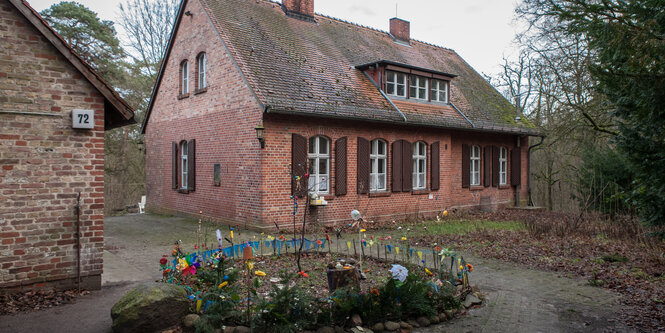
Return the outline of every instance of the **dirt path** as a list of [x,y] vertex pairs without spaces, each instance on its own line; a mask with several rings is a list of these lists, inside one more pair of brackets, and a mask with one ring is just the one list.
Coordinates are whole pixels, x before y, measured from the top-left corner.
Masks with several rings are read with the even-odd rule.
[[[613,331],[629,331],[613,321],[619,309],[616,294],[606,290],[585,285],[580,281],[558,276],[554,273],[535,270],[495,260],[476,258],[465,255],[466,259],[474,264],[475,270],[471,279],[487,296],[487,301],[483,307],[469,311],[467,316],[449,323],[418,329],[414,332],[595,332],[607,329]],[[78,299],[75,304],[66,305],[44,311],[0,317],[0,332],[110,332],[110,308],[128,290],[138,282],[155,280],[160,278],[158,262],[162,255],[170,253],[175,240],[180,239],[186,244],[195,244],[197,223],[190,219],[145,215],[120,216],[105,218],[105,243],[103,289]],[[256,234],[242,232],[239,237],[250,239]],[[202,229],[214,236],[214,228],[204,225]]]

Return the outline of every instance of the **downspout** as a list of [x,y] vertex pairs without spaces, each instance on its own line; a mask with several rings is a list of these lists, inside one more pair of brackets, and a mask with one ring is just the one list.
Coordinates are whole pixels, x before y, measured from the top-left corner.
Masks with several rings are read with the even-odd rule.
[[531,150],[534,148],[539,146],[543,144],[545,138],[544,134],[540,136],[541,139],[539,143],[532,145],[528,148],[527,157],[527,180],[528,202],[528,206],[534,206],[533,199],[532,201],[531,179],[531,175],[530,171],[531,167]]
[[451,102],[448,103],[466,120],[472,127],[473,128],[475,128],[475,126],[460,110]]
[[394,108],[401,116],[404,120],[406,122],[407,122],[407,118],[405,116],[399,109],[390,99],[383,91],[379,86],[372,78],[372,77],[368,75],[365,71],[362,71],[365,76],[377,87],[382,95]]

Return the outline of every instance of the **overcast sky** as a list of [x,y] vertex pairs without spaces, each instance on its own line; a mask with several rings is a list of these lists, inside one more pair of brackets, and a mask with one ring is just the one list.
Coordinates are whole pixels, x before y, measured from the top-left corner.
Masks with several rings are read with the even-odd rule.
[[[389,27],[389,19],[395,16],[397,4],[397,16],[411,22],[411,38],[453,49],[480,73],[493,74],[500,70],[499,66],[504,54],[509,55],[514,53],[513,39],[517,31],[517,27],[513,23],[515,0],[362,0],[314,0],[315,12],[363,25],[387,31]],[[77,0],[82,4],[94,11],[103,19],[116,21],[119,16],[118,4],[127,0]],[[48,0],[27,0],[36,10],[41,11],[60,1]]]

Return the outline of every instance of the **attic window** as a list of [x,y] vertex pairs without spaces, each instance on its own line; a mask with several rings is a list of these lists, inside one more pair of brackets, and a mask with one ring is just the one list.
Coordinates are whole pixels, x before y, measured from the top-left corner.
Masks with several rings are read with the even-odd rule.
[[436,101],[446,103],[448,103],[448,81],[441,80],[437,79],[432,79],[431,97],[432,101]]
[[390,71],[386,71],[386,93],[393,96],[406,97],[406,82],[407,74],[401,73]]
[[410,77],[410,84],[409,97],[412,98],[426,100],[428,99],[427,95],[428,85],[428,79],[424,77],[411,74]]

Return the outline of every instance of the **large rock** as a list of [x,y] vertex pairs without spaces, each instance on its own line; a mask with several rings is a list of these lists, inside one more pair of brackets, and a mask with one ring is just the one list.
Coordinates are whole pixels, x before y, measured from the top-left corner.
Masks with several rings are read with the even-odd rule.
[[186,291],[181,287],[172,284],[158,283],[147,283],[138,286],[130,291],[119,300],[111,309],[111,316],[113,320],[112,328],[114,332],[118,333],[129,332],[151,332],[160,330],[180,323],[182,319],[188,312],[190,306]]
[[420,327],[427,327],[431,325],[430,320],[429,320],[425,317],[421,317],[423,316],[416,318],[416,321]]

